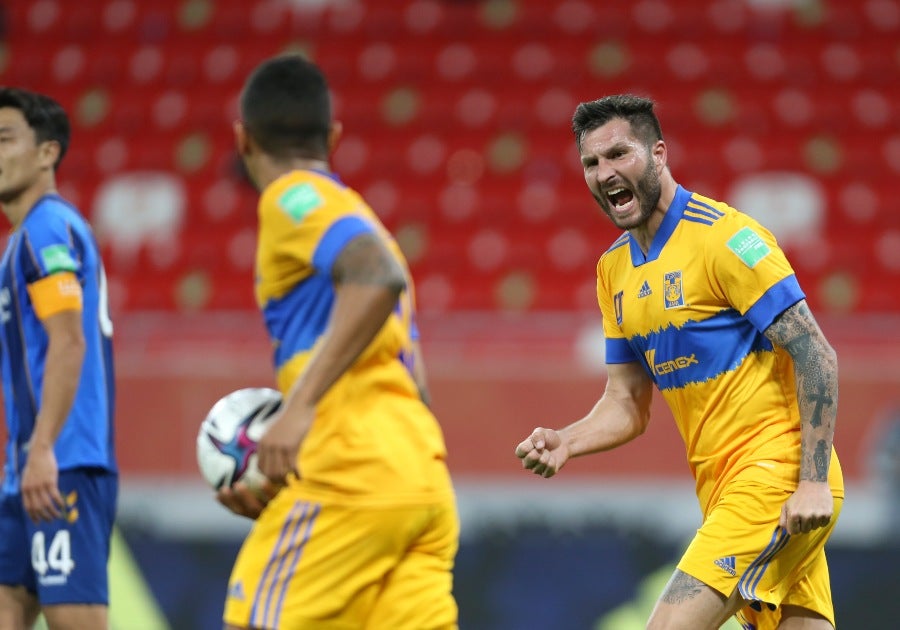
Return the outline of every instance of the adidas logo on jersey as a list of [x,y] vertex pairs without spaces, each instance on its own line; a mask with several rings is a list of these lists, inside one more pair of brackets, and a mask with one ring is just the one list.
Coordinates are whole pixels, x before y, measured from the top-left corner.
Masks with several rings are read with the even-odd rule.
[[649,285],[648,281],[645,280],[642,285],[640,289],[638,294],[638,298],[643,298],[649,296],[652,292]]
[[727,557],[720,558],[714,561],[714,564],[724,570],[732,576],[736,576],[736,565],[734,556],[729,556]]

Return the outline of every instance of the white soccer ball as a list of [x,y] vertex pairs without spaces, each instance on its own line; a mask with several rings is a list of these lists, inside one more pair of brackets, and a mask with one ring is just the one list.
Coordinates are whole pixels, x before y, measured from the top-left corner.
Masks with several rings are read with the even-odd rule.
[[214,490],[229,486],[239,480],[258,491],[266,479],[257,466],[257,443],[266,430],[282,402],[281,392],[268,388],[246,388],[231,392],[215,403],[201,424],[197,438],[197,460],[202,475]]

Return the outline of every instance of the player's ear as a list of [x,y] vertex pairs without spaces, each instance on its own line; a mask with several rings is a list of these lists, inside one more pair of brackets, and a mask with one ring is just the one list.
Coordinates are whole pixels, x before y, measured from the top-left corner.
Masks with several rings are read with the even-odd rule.
[[55,140],[48,140],[41,143],[38,148],[38,156],[41,167],[53,171],[60,155],[61,149],[60,143]]
[[336,149],[342,135],[343,127],[340,121],[335,120],[331,123],[328,138],[328,147],[329,155],[333,154]]
[[248,154],[250,151],[250,138],[242,121],[238,120],[233,123],[233,129],[235,141],[235,145],[238,152],[241,156]]
[[657,172],[662,172],[663,168],[665,168],[667,163],[667,148],[663,140],[658,140],[653,146],[651,150],[651,155],[657,170]]

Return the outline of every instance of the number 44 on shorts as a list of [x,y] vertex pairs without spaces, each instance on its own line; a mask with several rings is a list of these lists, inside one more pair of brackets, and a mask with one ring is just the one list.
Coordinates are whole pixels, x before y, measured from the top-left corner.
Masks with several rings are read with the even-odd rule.
[[[34,534],[32,539],[31,552],[32,567],[39,577],[40,582],[44,584],[57,581],[64,582],[74,568],[74,562],[71,555],[70,531],[62,529],[56,532],[47,547],[44,532],[39,531]],[[48,572],[58,573],[61,575],[44,578]]]

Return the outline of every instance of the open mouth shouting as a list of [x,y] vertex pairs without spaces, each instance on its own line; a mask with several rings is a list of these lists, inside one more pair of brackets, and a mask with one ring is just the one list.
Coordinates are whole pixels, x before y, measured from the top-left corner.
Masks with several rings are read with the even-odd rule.
[[631,212],[636,202],[634,193],[628,189],[620,186],[607,191],[605,195],[612,212],[619,216],[625,216]]

